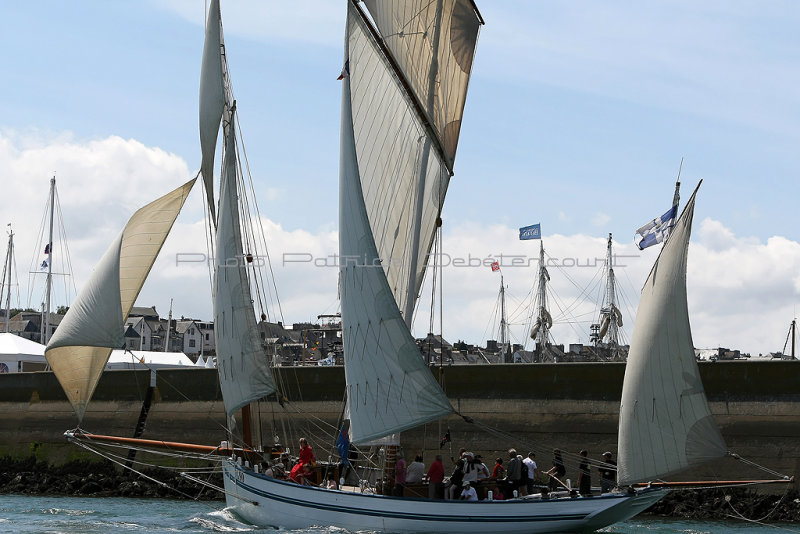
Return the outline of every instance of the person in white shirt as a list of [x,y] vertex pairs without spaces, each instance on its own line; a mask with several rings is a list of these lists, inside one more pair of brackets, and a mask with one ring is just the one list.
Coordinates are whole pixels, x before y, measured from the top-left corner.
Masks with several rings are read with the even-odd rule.
[[470,482],[464,482],[463,490],[461,494],[461,500],[473,501],[477,501],[478,499],[476,490],[473,488]]
[[464,471],[463,482],[468,482],[472,483],[473,489],[478,478],[478,465],[472,452],[467,452],[464,456]]
[[417,455],[412,463],[408,465],[407,469],[406,484],[414,483],[418,483],[422,481],[423,476],[425,472],[425,466],[423,462],[423,456]]
[[528,457],[523,460],[524,465],[528,468],[527,492],[530,496],[533,492],[533,488],[535,483],[535,478],[538,473],[538,469],[537,465],[535,461],[535,453],[530,451]]

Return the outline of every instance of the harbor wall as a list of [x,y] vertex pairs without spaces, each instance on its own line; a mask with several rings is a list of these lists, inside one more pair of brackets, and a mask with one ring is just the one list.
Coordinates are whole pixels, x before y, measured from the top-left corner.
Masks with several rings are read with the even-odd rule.
[[[424,451],[426,464],[440,451],[447,457],[461,446],[483,454],[488,465],[497,455],[507,459],[507,448],[516,447],[521,454],[534,450],[541,466],[548,466],[553,446],[575,454],[585,447],[595,459],[608,449],[616,454],[617,424],[624,363],[567,363],[555,364],[465,365],[431,369],[440,375],[455,410],[475,421],[470,423],[455,415],[402,434],[407,455]],[[754,462],[791,476],[800,473],[800,361],[736,361],[700,363],[700,370],[712,410],[730,450]],[[0,456],[24,457],[32,455],[55,464],[91,455],[64,440],[63,431],[77,427],[76,419],[54,375],[48,372],[0,375]],[[261,443],[272,444],[274,435],[285,436],[293,450],[300,435],[308,437],[322,460],[335,451],[331,438],[343,413],[344,372],[341,367],[282,367],[277,374],[282,402],[262,402],[255,416],[262,434]],[[225,439],[225,415],[215,369],[177,369],[157,371],[155,394],[142,438],[213,444]],[[150,371],[107,371],[101,379],[81,427],[92,433],[128,436],[133,433],[151,377]],[[727,458],[690,474],[691,478],[762,478],[765,474]],[[452,441],[440,450],[440,439],[449,430]]]

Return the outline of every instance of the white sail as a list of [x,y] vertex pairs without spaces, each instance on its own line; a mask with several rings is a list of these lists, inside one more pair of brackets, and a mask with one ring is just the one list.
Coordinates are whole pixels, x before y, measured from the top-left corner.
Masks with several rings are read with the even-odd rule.
[[215,214],[214,189],[213,172],[217,138],[225,102],[225,95],[222,60],[224,49],[222,33],[219,0],[211,0],[207,21],[202,62],[199,98],[199,127],[202,157],[201,168],[212,224],[216,223]]
[[[432,15],[429,9],[408,10],[414,2],[366,3],[386,41],[377,40],[373,26],[364,20],[358,7],[351,6],[348,26],[349,70],[360,74],[351,78],[353,125],[363,195],[371,230],[390,288],[407,324],[411,324],[415,303],[421,287],[438,219],[450,179],[448,167],[455,155],[460,120],[470,70],[462,71],[449,45],[453,9],[461,13],[464,2],[446,1],[446,13],[439,25],[442,36],[432,40]],[[473,22],[471,46],[459,56],[461,62],[471,66],[477,31],[477,15],[469,6]],[[416,29],[398,42],[396,24]],[[428,115],[439,118],[440,129],[428,127]],[[431,54],[436,42],[442,52],[434,58]],[[415,31],[428,27],[429,35],[425,37]],[[441,149],[440,139],[446,139],[449,151]],[[417,43],[408,50],[399,45]],[[433,90],[426,92],[426,84],[433,86]]]
[[[362,18],[349,3],[346,48],[350,74],[343,82],[340,175],[340,267],[342,319],[346,379],[352,442],[360,444],[425,423],[452,412],[452,407],[427,366],[404,320],[386,277],[370,223],[364,190],[366,178],[362,173],[370,171],[363,166],[356,128],[369,117],[355,118],[353,104],[357,94],[364,96],[369,92],[368,85],[389,77],[364,29]],[[392,100],[392,93],[384,94],[385,85],[371,85],[373,93]],[[365,159],[376,160],[373,154],[377,148],[364,154]],[[372,111],[368,108],[359,112],[366,116]],[[381,139],[377,137],[375,147],[381,147]],[[405,116],[395,116],[401,125]]]
[[219,378],[226,410],[229,416],[242,407],[275,391],[275,386],[269,366],[269,362],[258,333],[247,271],[247,262],[243,250],[239,211],[238,178],[235,129],[230,124],[225,127],[226,142],[221,182],[215,257],[214,298],[215,337]]
[[725,444],[710,412],[695,357],[688,315],[686,288],[686,272],[688,249],[695,199],[693,194],[655,264],[643,288],[626,366],[620,411],[618,483],[622,485],[653,480],[725,455],[727,450]]
[[124,347],[124,323],[164,242],[194,183],[194,179],[137,211],[103,257],[73,303],[48,344],[45,355],[73,407],[80,422],[112,349]]

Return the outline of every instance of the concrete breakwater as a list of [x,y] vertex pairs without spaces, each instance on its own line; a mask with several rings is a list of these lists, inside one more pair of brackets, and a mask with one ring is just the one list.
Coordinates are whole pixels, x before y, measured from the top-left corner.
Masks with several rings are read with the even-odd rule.
[[[476,420],[473,425],[456,416],[403,433],[403,445],[409,455],[424,450],[426,463],[437,453],[465,447],[483,454],[488,464],[513,445],[523,453],[535,449],[541,466],[549,466],[549,450],[556,446],[573,453],[585,447],[595,459],[605,450],[616,451],[618,411],[624,368],[623,363],[566,363],[452,366],[441,369],[445,388],[456,410]],[[797,476],[800,465],[800,362],[784,361],[701,363],[700,370],[712,410],[730,450],[781,473]],[[0,455],[21,458],[32,456],[55,465],[90,456],[85,451],[66,442],[62,433],[78,424],[63,393],[52,372],[0,375]],[[308,436],[321,459],[335,452],[329,433],[334,433],[343,411],[344,371],[338,367],[285,367],[277,370],[284,403],[264,402],[256,415],[264,443],[272,444],[272,435],[283,436],[294,450],[298,436]],[[142,438],[216,444],[225,438],[225,417],[215,369],[158,370],[154,397]],[[104,373],[82,425],[89,433],[132,436],[150,381],[150,371],[113,371]],[[718,479],[766,478],[770,476],[727,458],[686,475],[692,479],[707,477]],[[448,429],[452,442],[440,450],[440,439]]]

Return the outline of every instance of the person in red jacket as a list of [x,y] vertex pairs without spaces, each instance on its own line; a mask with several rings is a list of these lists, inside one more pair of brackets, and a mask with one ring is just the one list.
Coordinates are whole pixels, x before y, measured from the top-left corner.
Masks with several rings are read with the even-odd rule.
[[427,475],[429,483],[429,498],[434,499],[442,499],[443,488],[444,468],[441,455],[436,455],[435,460],[431,465],[428,471]]
[[306,438],[300,438],[299,443],[300,447],[298,463],[292,468],[290,475],[291,479],[299,482],[299,478],[302,472],[304,465],[309,464],[312,468],[316,463],[316,458],[310,445],[309,446]]

